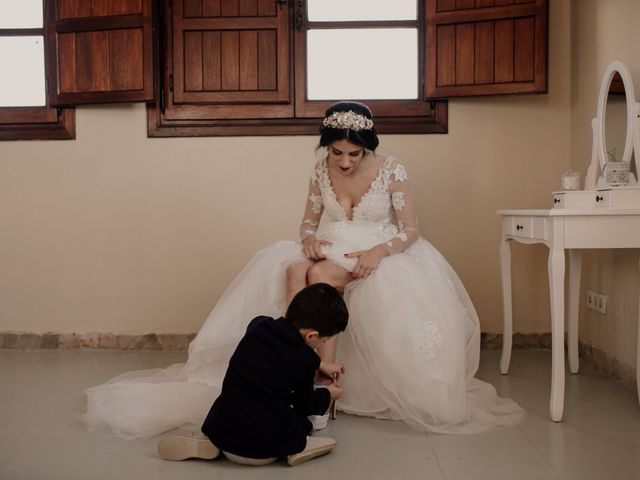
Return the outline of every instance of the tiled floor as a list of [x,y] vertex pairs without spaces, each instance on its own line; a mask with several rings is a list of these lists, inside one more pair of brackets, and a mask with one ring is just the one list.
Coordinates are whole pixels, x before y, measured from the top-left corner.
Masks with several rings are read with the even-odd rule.
[[127,443],[104,432],[87,433],[80,420],[84,407],[83,389],[107,379],[123,371],[157,367],[183,361],[184,353],[81,351],[0,351],[0,480],[146,479],[319,480],[464,479],[571,480],[606,479],[615,480],[640,479],[640,410],[636,396],[613,382],[594,373],[585,365],[578,376],[568,375],[564,422],[556,424],[548,419],[550,365],[551,351],[514,351],[510,376],[501,376],[498,372],[499,351],[483,352],[479,377],[494,384],[501,394],[516,399],[529,413],[518,427],[496,429],[479,435],[459,436],[418,433],[400,422],[382,421],[339,414],[337,421],[331,422],[327,434],[337,438],[338,447],[329,455],[294,468],[281,463],[263,467],[241,467],[225,460],[169,462],[158,459],[155,449],[157,439]]

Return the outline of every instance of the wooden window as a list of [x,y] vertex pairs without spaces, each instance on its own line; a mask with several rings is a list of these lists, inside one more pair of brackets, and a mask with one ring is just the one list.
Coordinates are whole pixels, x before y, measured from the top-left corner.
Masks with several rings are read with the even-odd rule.
[[[410,20],[384,20],[316,21],[309,17],[308,5],[301,1],[250,0],[165,0],[163,9],[161,87],[158,101],[148,107],[149,136],[214,135],[262,135],[317,134],[319,120],[332,102],[339,99],[309,99],[307,76],[307,38],[314,32],[326,30],[375,29],[415,29],[416,90],[414,99],[383,99],[359,98],[372,106],[380,133],[433,132],[447,132],[447,101],[434,102],[422,97],[422,78],[424,35],[422,2],[414,0],[414,18]],[[359,74],[363,83],[376,71],[375,64]],[[341,51],[349,52],[357,49],[346,44]]]
[[[374,15],[390,3],[361,0],[150,0],[45,0],[45,26],[0,29],[0,36],[43,35],[47,45],[46,63],[47,105],[58,106],[117,101],[148,101],[154,98],[154,71],[158,88],[154,103],[148,107],[148,127],[150,136],[315,134],[325,108],[334,101],[347,97],[371,104],[380,133],[410,133],[447,132],[448,112],[446,98],[469,95],[538,93],[546,91],[548,0],[397,0],[391,9],[406,12],[396,16]],[[7,106],[0,111],[0,122],[8,119],[12,132],[40,121],[72,128],[71,111]],[[332,76],[323,77],[323,61],[339,75],[349,75],[357,79],[352,93],[328,94],[321,88]],[[374,53],[372,59],[350,70],[350,64],[335,66],[337,59],[360,57],[364,53]],[[395,87],[380,95],[368,92],[369,84],[381,78]],[[156,24],[160,49],[155,70],[153,54],[153,5],[157,5]],[[327,40],[347,33],[351,36],[331,48]],[[318,7],[335,3],[328,16],[316,15]],[[414,59],[400,68],[393,67],[396,57]],[[406,90],[394,90],[400,83],[409,85]],[[334,56],[322,57],[329,50]],[[391,40],[394,35],[405,40]]]
[[50,108],[46,100],[46,90],[48,86],[46,80],[45,43],[43,23],[43,5],[41,0],[25,0],[16,5],[6,3],[0,6],[0,60],[3,64],[3,73],[0,79],[0,140],[39,139],[75,139],[75,113],[73,109],[65,108]]
[[[315,134],[326,107],[340,98],[330,98],[314,89],[310,61],[318,44],[322,50],[322,33],[340,35],[351,30],[356,34],[337,48],[327,46],[337,58],[356,57],[360,51],[373,52],[380,58],[404,55],[408,49],[415,60],[415,94],[384,97],[349,95],[349,100],[360,100],[372,106],[380,133],[426,133],[447,131],[448,111],[446,98],[469,95],[538,93],[546,91],[547,42],[547,0],[415,0],[414,14],[398,18],[367,18],[374,5],[363,0],[343,0],[335,10],[346,18],[315,18],[312,12],[314,1],[332,2],[336,0],[164,0],[161,4],[159,29],[160,35],[159,94],[156,102],[148,106],[148,128],[150,136]],[[392,46],[384,42],[377,48],[369,44],[359,45],[367,30],[381,34],[414,30],[415,43],[410,49]],[[395,70],[389,67],[379,68],[375,58],[368,67],[361,66],[355,71],[339,67],[335,75],[354,75],[364,84],[379,75],[394,83]],[[348,4],[363,4],[356,16],[347,16]],[[412,75],[405,73],[398,81]]]

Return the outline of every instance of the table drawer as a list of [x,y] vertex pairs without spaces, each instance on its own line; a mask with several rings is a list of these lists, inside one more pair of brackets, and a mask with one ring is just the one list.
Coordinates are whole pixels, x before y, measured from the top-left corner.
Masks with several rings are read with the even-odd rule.
[[596,196],[594,191],[561,191],[553,193],[553,208],[557,209],[566,208],[592,208],[596,206],[595,199]]
[[596,208],[597,207],[611,207],[611,197],[612,199],[611,191],[600,191],[593,193]]
[[553,204],[554,202],[553,208],[566,208],[568,202],[567,199],[567,195],[563,194],[554,194]]
[[506,217],[505,219],[504,230],[506,234],[515,237],[526,239],[531,239],[546,240],[548,235],[547,230],[547,223],[545,217]]
[[626,208],[636,208],[640,207],[640,188],[634,187],[616,187],[618,188],[601,189],[593,193],[597,207]]

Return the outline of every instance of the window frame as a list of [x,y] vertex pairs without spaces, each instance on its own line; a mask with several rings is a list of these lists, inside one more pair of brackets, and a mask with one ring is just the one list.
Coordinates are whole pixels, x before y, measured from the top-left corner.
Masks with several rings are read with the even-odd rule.
[[75,108],[60,108],[50,107],[48,103],[49,74],[50,68],[46,52],[47,46],[47,39],[45,33],[44,24],[46,16],[46,4],[43,0],[43,26],[39,28],[22,28],[0,29],[0,37],[11,36],[42,36],[45,49],[44,57],[45,79],[45,97],[47,102],[46,106],[6,107],[0,107],[0,140],[62,140],[75,139]]
[[[306,2],[290,2],[277,8],[288,8],[288,38],[290,66],[290,93],[293,115],[287,117],[239,118],[227,118],[222,113],[218,119],[202,119],[195,113],[189,118],[189,109],[182,104],[182,110],[186,112],[184,117],[176,118],[175,114],[165,115],[173,106],[173,75],[174,51],[172,26],[175,17],[181,13],[175,7],[176,1],[165,0],[160,7],[159,38],[159,68],[157,74],[157,82],[160,87],[156,101],[147,106],[148,132],[149,137],[265,135],[315,135],[318,131],[319,120],[324,116],[324,112],[333,100],[306,100],[306,33],[308,28],[370,28],[374,26],[381,28],[415,24],[418,31],[418,100],[360,100],[371,106],[376,118],[376,127],[379,133],[448,133],[448,103],[446,99],[435,100],[424,97],[425,73],[425,48],[426,28],[424,0],[417,0],[417,19],[408,21],[377,21],[309,22]],[[195,103],[187,106],[194,110],[200,107]],[[296,29],[296,21],[300,24]]]
[[327,108],[337,100],[307,100],[307,66],[306,48],[307,32],[311,30],[330,29],[368,29],[413,28],[417,29],[417,70],[418,74],[417,83],[417,89],[418,99],[353,99],[367,104],[376,113],[376,117],[388,117],[402,119],[409,117],[419,117],[431,114],[430,103],[420,94],[424,91],[425,77],[424,63],[425,37],[424,2],[420,0],[416,0],[416,20],[344,21],[308,21],[308,5],[306,1],[302,10],[295,13],[296,17],[300,16],[300,26],[294,29],[295,71],[295,83],[296,87],[295,104],[297,116],[322,118]]

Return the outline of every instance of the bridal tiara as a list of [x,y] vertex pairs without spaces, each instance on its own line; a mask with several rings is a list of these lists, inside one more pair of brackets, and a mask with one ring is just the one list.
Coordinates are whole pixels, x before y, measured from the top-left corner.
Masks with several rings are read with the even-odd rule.
[[367,130],[371,130],[373,127],[373,121],[366,117],[350,110],[346,111],[335,112],[323,120],[322,125],[326,127],[342,129],[349,129],[354,131]]

